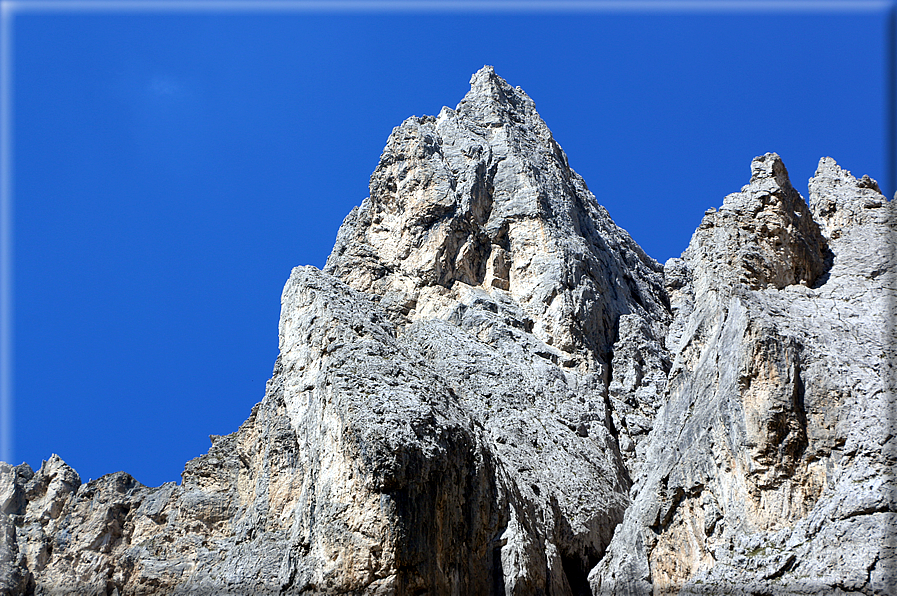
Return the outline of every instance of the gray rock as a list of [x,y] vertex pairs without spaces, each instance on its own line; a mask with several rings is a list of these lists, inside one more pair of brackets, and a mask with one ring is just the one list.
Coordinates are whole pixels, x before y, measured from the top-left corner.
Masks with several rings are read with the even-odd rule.
[[85,483],[56,455],[37,471],[0,463],[0,594],[463,594],[549,595],[681,593],[889,593],[894,583],[894,496],[888,481],[894,461],[894,422],[888,402],[893,353],[894,253],[892,208],[868,177],[857,181],[826,157],[810,185],[811,208],[793,187],[777,155],[754,159],[750,184],[707,213],[685,254],[660,266],[614,223],[573,170],[528,96],[484,66],[459,105],[434,117],[410,118],[393,131],[370,182],[370,195],[346,217],[324,270],[294,268],[281,296],[280,353],[263,399],[236,433],[212,437],[209,452],[187,463],[180,483],[147,488],[122,472]]
[[667,283],[675,316],[667,342],[673,360],[666,398],[650,434],[642,473],[635,480],[635,497],[605,556],[589,577],[595,594],[683,593],[716,594],[892,593],[895,581],[893,552],[894,496],[892,489],[894,419],[889,398],[889,366],[893,361],[894,243],[892,206],[865,179],[858,182],[825,157],[810,184],[813,212],[822,224],[820,228],[790,184],[779,156],[770,154],[754,159],[751,183],[706,215],[682,258],[666,263]]
[[513,88],[486,66],[471,78],[471,90],[454,110],[444,107],[438,117],[410,118],[392,132],[370,183],[371,196],[346,218],[324,271],[336,276],[357,290],[383,296],[388,304],[399,303],[406,319],[446,318],[471,288],[480,288],[488,294],[500,295],[516,304],[526,317],[521,321],[534,336],[556,350],[564,368],[608,374],[620,314],[631,314],[643,320],[652,337],[663,338],[670,316],[665,304],[662,267],[642,250],[625,231],[617,227],[574,171],[535,108],[533,101],[520,89]]

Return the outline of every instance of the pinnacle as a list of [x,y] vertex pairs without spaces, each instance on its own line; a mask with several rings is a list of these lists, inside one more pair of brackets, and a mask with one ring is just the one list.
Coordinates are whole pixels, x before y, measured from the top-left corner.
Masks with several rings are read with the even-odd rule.
[[754,184],[764,179],[774,179],[778,186],[784,188],[790,186],[788,173],[780,156],[776,153],[771,152],[754,158],[751,164],[751,176],[750,183]]
[[462,101],[467,100],[471,100],[476,97],[489,98],[496,98],[496,92],[503,93],[513,92],[513,88],[503,78],[496,74],[493,65],[486,65],[473,74],[470,80],[471,89]]
[[496,110],[505,116],[498,119],[505,120],[508,111],[521,112],[534,111],[534,104],[527,94],[521,89],[512,87],[507,81],[495,73],[494,66],[486,65],[472,75],[470,82],[471,88],[458,105],[457,108],[484,116],[484,111],[494,114]]
[[836,184],[846,184],[860,188],[870,189],[879,194],[883,194],[876,180],[864,174],[860,179],[853,176],[850,171],[840,167],[832,157],[822,157],[819,161],[817,168],[811,182],[825,179],[829,179]]
[[494,85],[500,82],[506,84],[506,81],[495,73],[494,67],[491,65],[485,65],[471,76],[470,84],[472,88],[490,83]]
[[836,177],[841,174],[842,170],[835,160],[831,157],[822,157],[819,161],[816,171],[814,175],[816,177],[823,176]]

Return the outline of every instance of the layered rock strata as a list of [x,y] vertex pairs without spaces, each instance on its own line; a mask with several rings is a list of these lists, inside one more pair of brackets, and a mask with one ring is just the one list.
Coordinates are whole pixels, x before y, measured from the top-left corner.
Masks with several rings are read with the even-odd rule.
[[371,181],[370,196],[347,216],[325,269],[294,268],[282,295],[279,355],[263,399],[236,433],[212,439],[210,452],[188,463],[179,483],[149,489],[122,472],[85,483],[56,455],[37,470],[0,463],[0,594],[477,594],[826,593],[887,594],[894,582],[894,498],[888,484],[894,460],[894,419],[889,408],[893,357],[894,253],[892,206],[868,176],[858,181],[825,157],[810,184],[810,206],[790,184],[784,165],[774,153],[754,159],[750,183],[707,214],[684,254],[661,267],[615,224],[573,170],[528,96],[485,67],[471,78],[471,90],[454,110],[445,107],[437,117],[410,118],[392,132]]

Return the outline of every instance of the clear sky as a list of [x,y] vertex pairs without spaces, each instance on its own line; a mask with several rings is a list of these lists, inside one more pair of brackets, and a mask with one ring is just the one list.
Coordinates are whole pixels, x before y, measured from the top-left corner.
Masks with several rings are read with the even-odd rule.
[[858,176],[869,173],[891,197],[895,191],[894,167],[889,162],[888,29],[893,3],[812,3],[817,9],[707,9],[650,10],[625,1],[617,13],[593,4],[589,10],[417,10],[273,11],[125,12],[84,10],[17,12],[11,24],[13,133],[13,435],[5,457],[33,467],[56,452],[86,479],[123,469],[148,486],[179,479],[185,462],[209,449],[208,435],[234,432],[262,397],[277,354],[280,293],[293,265],[323,265],[343,216],[367,196],[367,184],[391,129],[411,115],[437,114],[443,105],[454,107],[468,89],[469,76],[485,64],[528,94],[596,198],[649,254],[662,262],[683,252],[704,211],[749,182],[751,158],[772,150],[782,155],[795,187],[803,193],[820,157],[829,156]]

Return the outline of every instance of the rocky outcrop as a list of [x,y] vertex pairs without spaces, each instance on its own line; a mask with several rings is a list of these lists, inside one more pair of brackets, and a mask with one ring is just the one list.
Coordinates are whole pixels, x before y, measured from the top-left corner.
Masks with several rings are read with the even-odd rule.
[[682,258],[669,260],[664,268],[675,318],[666,342],[673,361],[666,396],[647,442],[644,472],[635,479],[634,500],[601,563],[589,574],[593,592],[604,594],[676,593],[723,594],[893,593],[895,506],[891,483],[895,454],[890,369],[894,359],[894,222],[891,204],[866,179],[858,181],[824,157],[810,185],[812,211],[791,186],[779,156],[769,154],[754,159],[750,184],[726,198],[719,210],[709,209]]
[[893,500],[888,481],[893,463],[893,418],[889,409],[894,283],[892,208],[869,178],[857,181],[826,157],[810,184],[810,206],[791,185],[778,155],[755,158],[750,183],[707,214],[683,256],[660,266],[614,223],[575,173],[528,96],[485,67],[471,78],[471,90],[454,110],[445,107],[438,117],[411,117],[393,131],[370,182],[370,196],[345,219],[324,270],[296,267],[283,290],[279,356],[263,399],[236,433],[212,439],[210,452],[186,464],[181,483],[148,488],[121,472],[86,483],[56,455],[37,470],[0,463],[0,594],[501,594],[798,593],[833,591],[884,595],[893,583]]
[[536,111],[533,101],[519,88],[513,89],[488,66],[472,76],[471,90],[454,110],[444,107],[438,117],[410,118],[392,132],[370,183],[371,196],[346,218],[324,270],[358,290],[385,297],[387,306],[411,322],[425,318],[448,318],[473,287],[505,297],[521,308],[525,330],[550,347],[553,359],[565,368],[607,376],[620,314],[634,314],[644,321],[654,336],[663,337],[668,320],[661,266],[645,254],[626,232],[617,227],[567,162],[567,158]]

